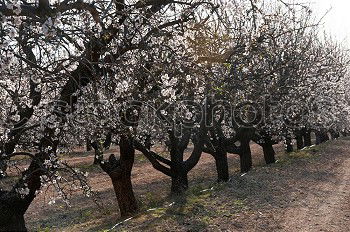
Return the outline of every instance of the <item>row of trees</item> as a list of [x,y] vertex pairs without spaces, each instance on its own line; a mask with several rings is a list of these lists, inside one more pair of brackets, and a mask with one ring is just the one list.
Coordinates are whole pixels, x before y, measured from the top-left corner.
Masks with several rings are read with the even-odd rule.
[[[0,5],[1,26],[0,31],[0,120],[0,184],[0,230],[26,230],[23,215],[44,185],[51,184],[57,189],[59,197],[67,202],[66,185],[80,187],[87,196],[92,194],[86,180],[86,175],[60,161],[59,154],[68,152],[79,144],[87,142],[95,151],[95,161],[111,178],[122,216],[136,212],[138,207],[132,188],[131,175],[136,149],[150,161],[154,168],[171,178],[171,193],[182,194],[188,187],[188,174],[195,166],[204,152],[212,155],[215,160],[219,181],[229,181],[227,153],[239,154],[242,172],[248,172],[252,166],[250,143],[254,142],[262,146],[266,163],[275,163],[274,143],[285,142],[287,151],[292,151],[292,141],[296,139],[298,149],[311,145],[311,132],[316,133],[317,143],[326,142],[329,133],[335,138],[349,131],[348,100],[349,84],[347,73],[348,56],[343,48],[318,32],[318,24],[308,6],[280,1],[226,0],[185,0],[181,1],[137,0],[90,1],[86,0],[39,0],[15,1],[1,0]],[[30,160],[29,166],[22,170],[19,178],[11,182],[5,179],[11,163],[18,156],[27,156]],[[107,158],[102,154],[115,141],[120,148],[120,156],[111,155]],[[168,156],[156,153],[154,147],[165,143],[169,148]],[[190,154],[186,154],[186,148],[191,148]]]

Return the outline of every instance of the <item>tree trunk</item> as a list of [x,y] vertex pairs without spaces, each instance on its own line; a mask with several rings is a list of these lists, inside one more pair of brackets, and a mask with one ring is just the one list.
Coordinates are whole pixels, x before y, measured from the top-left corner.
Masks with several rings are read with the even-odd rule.
[[125,217],[135,213],[138,209],[138,207],[136,199],[134,195],[131,179],[131,178],[126,172],[126,175],[123,175],[118,178],[115,178],[111,177],[118,204],[120,211],[121,217]]
[[243,140],[242,142],[241,140],[240,153],[240,168],[242,173],[248,172],[251,169],[252,165],[252,159],[250,147],[249,142],[249,140]]
[[296,135],[297,149],[299,150],[304,148],[304,143],[303,138],[301,134],[301,132],[297,132]]
[[312,145],[311,135],[311,131],[310,130],[306,130],[304,133],[304,145],[308,147]]
[[291,137],[290,139],[289,137],[285,139],[287,140],[285,141],[286,145],[286,152],[289,152],[287,153],[293,152],[294,149],[293,148]]
[[25,224],[24,216],[25,210],[22,209],[27,208],[24,204],[26,203],[20,198],[21,197],[15,195],[10,197],[5,196],[11,193],[3,193],[3,194],[0,198],[0,231],[27,231]]
[[116,195],[122,217],[135,213],[138,209],[137,203],[134,194],[132,186],[131,177],[131,173],[134,162],[135,152],[132,139],[126,136],[121,136],[120,142],[119,147],[120,145],[120,156],[121,174],[117,180],[112,177],[112,181]]
[[247,172],[251,169],[252,165],[252,158],[251,154],[250,143],[251,139],[255,132],[255,129],[249,128],[241,128],[237,133],[237,137],[240,143],[239,151],[240,159],[240,164],[241,172],[243,173]]
[[264,156],[266,164],[268,164],[275,163],[276,162],[275,157],[275,152],[272,144],[270,143],[265,143],[263,144],[262,144]]
[[320,132],[315,132],[316,140],[316,145],[320,145],[318,144],[322,143],[322,139],[321,134]]
[[330,131],[331,137],[333,140],[334,140],[340,137],[340,134],[334,130],[332,130]]
[[[101,167],[110,177],[112,182],[118,203],[120,211],[122,217],[128,216],[135,213],[138,209],[137,201],[134,195],[131,179],[131,173],[134,162],[135,152],[133,145],[133,141],[128,135],[122,135],[119,143],[120,149],[120,159],[117,160],[114,154],[110,155],[108,162],[101,163],[101,160],[98,160]],[[99,146],[96,152],[100,152],[101,146]],[[100,155],[96,155],[94,156],[100,157]]]
[[216,166],[218,181],[219,182],[227,182],[229,179],[229,174],[227,157],[227,153],[222,151],[217,153],[216,154],[214,157]]
[[329,136],[328,135],[326,132],[317,132],[315,133],[316,135],[316,143],[317,145],[325,142],[329,140]]
[[88,151],[92,151],[93,148],[91,143],[88,138],[86,141],[86,150]]
[[177,171],[173,177],[171,177],[171,193],[176,194],[181,194],[187,190],[188,188],[188,177],[186,172],[183,171],[185,170],[179,170],[178,173]]
[[[29,166],[22,174],[22,178],[19,179],[14,187],[9,191],[2,191],[0,188],[0,231],[26,231],[24,215],[30,205],[36,196],[35,192],[41,188],[41,176],[47,173],[42,170],[43,161],[49,157],[48,153],[41,152],[36,154],[32,160]],[[22,196],[16,191],[21,188],[27,189],[29,190],[28,194]]]

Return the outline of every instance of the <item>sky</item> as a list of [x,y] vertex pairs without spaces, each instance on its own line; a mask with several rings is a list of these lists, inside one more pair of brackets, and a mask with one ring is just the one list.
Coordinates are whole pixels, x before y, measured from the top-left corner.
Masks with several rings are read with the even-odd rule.
[[330,10],[323,20],[323,24],[324,29],[327,33],[331,34],[333,38],[340,42],[343,42],[346,47],[350,48],[350,0],[310,0],[306,2],[311,2],[311,7],[315,15],[320,18],[329,10]]

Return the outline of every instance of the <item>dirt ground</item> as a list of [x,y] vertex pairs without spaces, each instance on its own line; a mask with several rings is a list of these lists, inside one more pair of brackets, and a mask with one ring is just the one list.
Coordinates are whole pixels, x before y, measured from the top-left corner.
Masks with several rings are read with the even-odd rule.
[[92,154],[80,153],[67,159],[73,165],[89,172],[89,182],[97,196],[88,198],[77,192],[73,195],[71,201],[71,207],[67,208],[64,203],[59,201],[52,205],[48,205],[47,195],[43,193],[37,197],[26,213],[27,228],[32,231],[188,231],[350,231],[350,140],[342,139],[306,149],[297,153],[284,154],[282,145],[276,145],[275,149],[278,154],[278,163],[268,166],[264,164],[261,148],[257,145],[252,145],[253,160],[254,166],[253,170],[246,174],[239,173],[239,158],[235,155],[229,155],[229,160],[231,180],[227,183],[217,185],[214,160],[210,155],[204,153],[199,163],[190,173],[190,190],[182,197],[169,197],[170,179],[157,171],[139,154],[132,174],[132,178],[135,192],[141,207],[140,213],[131,218],[119,219],[118,209],[110,180],[98,167],[91,166],[93,158]]

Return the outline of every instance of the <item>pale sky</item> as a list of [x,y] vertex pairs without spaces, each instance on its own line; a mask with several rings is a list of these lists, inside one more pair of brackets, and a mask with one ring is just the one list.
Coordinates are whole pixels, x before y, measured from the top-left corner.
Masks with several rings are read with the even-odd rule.
[[323,21],[324,25],[324,30],[328,33],[332,35],[332,37],[340,42],[344,42],[344,44],[350,49],[350,0],[309,0],[311,4],[311,8],[312,8],[316,16],[321,17],[327,12],[327,10],[331,9],[329,13],[325,17]]

